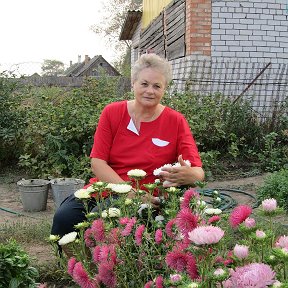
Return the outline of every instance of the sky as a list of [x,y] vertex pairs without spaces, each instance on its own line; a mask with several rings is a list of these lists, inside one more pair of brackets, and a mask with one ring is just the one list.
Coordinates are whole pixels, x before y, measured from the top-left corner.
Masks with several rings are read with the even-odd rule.
[[99,23],[105,13],[102,0],[0,0],[0,71],[13,69],[24,70],[23,74],[33,74],[34,70],[38,70],[45,59],[62,61],[68,68],[71,60],[74,63],[78,62],[78,55],[80,55],[83,62],[86,54],[92,58],[97,55],[101,55],[109,62],[116,58],[115,54],[102,38],[90,29],[92,25]]

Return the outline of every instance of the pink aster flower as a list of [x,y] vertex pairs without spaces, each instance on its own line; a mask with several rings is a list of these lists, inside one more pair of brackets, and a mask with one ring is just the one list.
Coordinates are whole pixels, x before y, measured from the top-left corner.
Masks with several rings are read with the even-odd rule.
[[67,264],[68,268],[67,271],[70,276],[74,275],[73,274],[73,272],[76,262],[77,264],[77,261],[75,257],[73,257],[69,259]]
[[236,244],[233,251],[235,256],[240,259],[243,259],[248,257],[249,251],[249,247],[244,245],[240,245]]
[[276,210],[277,206],[277,201],[273,198],[269,199],[266,199],[262,201],[262,209],[266,212],[272,212]]
[[127,225],[127,224],[130,220],[130,218],[126,217],[121,217],[119,220],[119,224],[122,225]]
[[184,208],[180,210],[176,217],[176,224],[179,230],[186,238],[188,237],[188,233],[190,232],[197,227],[198,219],[199,218],[195,215],[193,213],[190,208]]
[[142,245],[142,237],[145,230],[145,225],[143,224],[141,225],[136,228],[135,235],[135,240],[137,245],[140,246]]
[[266,237],[266,233],[264,231],[260,230],[256,230],[256,238],[261,238],[259,239],[264,238]]
[[99,275],[98,275],[100,280],[108,287],[113,288],[117,286],[117,280],[115,272],[113,271],[114,267],[114,264],[110,262],[103,262],[99,265],[98,269]]
[[284,236],[286,235],[279,237],[280,238],[276,241],[275,246],[281,248],[288,248],[288,236]]
[[181,272],[185,270],[187,263],[187,258],[186,254],[180,251],[171,251],[167,253],[165,260],[168,267],[172,269],[176,270],[176,272]]
[[182,280],[182,276],[179,274],[170,274],[170,279],[171,283],[176,283]]
[[198,200],[199,196],[199,193],[195,191],[195,190],[191,188],[191,189],[186,190],[183,196],[183,200],[180,205],[181,210],[182,209],[184,208],[188,208],[190,207],[190,203],[193,198],[197,198]]
[[155,280],[155,284],[156,288],[164,288],[163,283],[164,281],[162,276],[157,276],[157,278]]
[[95,245],[95,241],[93,236],[93,232],[91,228],[88,228],[84,233],[84,240],[87,247],[94,247]]
[[221,220],[221,217],[217,215],[215,215],[211,217],[208,219],[208,224],[210,224],[215,223]]
[[245,227],[251,229],[249,228],[254,228],[256,224],[256,222],[254,218],[251,218],[249,217],[245,219],[244,224]]
[[198,275],[197,263],[195,258],[189,251],[186,255],[187,265],[186,264],[186,269],[187,273],[192,280],[198,278],[199,274]]
[[176,238],[178,233],[177,233],[173,230],[176,230],[176,224],[175,226],[176,220],[177,219],[171,219],[171,221],[170,219],[166,225],[165,230],[165,231],[168,237],[173,238],[171,239],[175,239]]
[[100,263],[101,259],[100,260],[101,246],[96,246],[93,250],[92,254],[92,258],[95,264],[96,264]]
[[85,270],[81,262],[77,262],[74,267],[73,274],[73,276],[72,274],[74,280],[80,287],[85,288],[94,288],[98,287],[98,283],[94,282],[96,281],[92,279],[91,280],[88,274]]
[[136,223],[136,217],[132,217],[134,218],[129,219],[126,224],[126,227],[122,230],[121,235],[124,236],[129,236],[131,234],[133,227]]
[[144,287],[145,288],[152,288],[154,283],[152,283],[154,282],[150,280],[150,281],[145,284]]
[[94,238],[96,242],[103,242],[105,239],[105,232],[104,223],[102,219],[95,219],[92,224],[91,229],[93,233]]
[[252,263],[242,267],[238,267],[234,270],[231,270],[230,273],[231,277],[226,281],[224,283],[224,287],[228,288],[238,287],[236,288],[257,287],[267,287],[275,282],[275,273],[270,266],[262,263]]
[[112,228],[109,233],[108,237],[110,245],[111,244],[118,244],[119,246],[120,242],[119,235],[120,235],[120,231],[119,227],[114,227],[116,228]]
[[250,206],[246,205],[240,205],[236,207],[235,207],[233,211],[231,213],[229,219],[230,224],[232,228],[235,228],[249,217],[252,212],[252,208]]
[[197,245],[208,245],[218,243],[224,235],[224,231],[221,228],[210,225],[208,226],[200,226],[196,228],[192,231],[188,233],[188,237],[190,241]]
[[157,245],[158,243],[158,245],[162,242],[163,238],[163,236],[162,229],[157,229],[155,233],[155,241]]

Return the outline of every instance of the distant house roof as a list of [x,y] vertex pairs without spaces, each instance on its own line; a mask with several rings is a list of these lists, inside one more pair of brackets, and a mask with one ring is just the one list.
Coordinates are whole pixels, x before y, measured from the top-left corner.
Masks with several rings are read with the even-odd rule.
[[95,76],[99,74],[99,67],[103,68],[107,73],[108,75],[117,76],[121,74],[108,62],[100,55],[96,55],[91,59],[86,55],[84,61],[80,63],[76,63],[70,66],[65,72],[65,76],[72,76],[76,77],[87,76]]
[[125,21],[122,27],[121,34],[120,32],[119,40],[131,40],[136,29],[138,25],[141,20],[142,16],[142,12],[138,10],[137,11],[133,10],[129,10],[125,19]]

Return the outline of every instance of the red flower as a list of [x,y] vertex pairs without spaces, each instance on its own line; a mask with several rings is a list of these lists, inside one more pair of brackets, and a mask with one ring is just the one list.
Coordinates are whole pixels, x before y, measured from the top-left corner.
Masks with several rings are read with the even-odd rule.
[[211,217],[208,219],[208,224],[210,224],[220,221],[221,217],[217,215],[215,215]]
[[178,272],[182,272],[185,270],[187,263],[187,257],[185,253],[175,250],[176,251],[171,251],[167,253],[166,258],[165,260],[168,267],[177,271]]
[[69,259],[68,263],[68,267],[67,271],[70,276],[74,275],[73,274],[73,272],[76,262],[77,264],[77,261],[75,257],[73,257]]
[[229,222],[232,228],[235,228],[240,224],[246,220],[246,218],[248,218],[252,212],[252,208],[250,206],[246,205],[239,205],[232,211],[229,218]]
[[192,213],[191,209],[189,208],[182,208],[184,209],[180,210],[176,217],[176,224],[181,233],[183,234],[186,239],[188,237],[188,233],[190,232],[197,227],[198,219],[198,217]]
[[195,198],[199,198],[199,193],[197,192],[193,189],[190,189],[186,190],[183,196],[184,199],[183,200],[180,205],[181,210],[182,209],[184,208],[188,208],[190,207],[190,203],[191,199]]
[[93,236],[96,242],[103,242],[105,239],[105,232],[104,223],[102,219],[95,219],[92,224],[91,229],[93,233]]
[[115,273],[113,270],[114,268],[114,264],[106,261],[107,262],[102,262],[99,266],[98,270],[99,274],[99,279],[108,287],[113,288],[117,286],[117,281]]
[[164,281],[162,276],[157,276],[157,279],[156,277],[155,282],[156,288],[164,288],[163,284],[163,280]]
[[73,274],[73,278],[76,283],[83,288],[94,288],[99,287],[99,283],[94,279],[90,279],[89,275],[88,274],[85,270],[81,262],[77,262],[74,267]]
[[188,252],[186,255],[187,263],[186,270],[189,276],[192,280],[198,278],[198,272],[197,268],[196,261],[195,257],[190,253]]
[[166,225],[165,229],[167,236],[173,239],[175,239],[177,235],[178,234],[173,231],[173,226],[175,225],[176,221],[176,219],[171,219],[171,221],[170,219]]
[[155,233],[155,240],[156,244],[160,244],[162,241],[163,234],[161,229],[157,229]]

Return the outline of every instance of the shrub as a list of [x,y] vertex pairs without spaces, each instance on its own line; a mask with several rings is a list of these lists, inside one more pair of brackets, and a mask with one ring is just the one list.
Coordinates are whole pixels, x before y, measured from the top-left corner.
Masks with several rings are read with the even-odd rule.
[[288,169],[282,169],[282,170],[274,172],[267,176],[264,180],[264,184],[257,189],[257,197],[261,200],[265,199],[266,198],[272,198],[276,199],[280,207],[284,207],[287,211],[288,213]]
[[38,276],[38,272],[35,268],[30,266],[30,260],[28,254],[13,240],[11,240],[6,243],[0,243],[0,287],[36,288],[35,280]]

